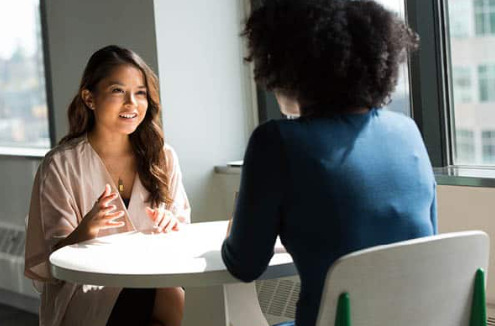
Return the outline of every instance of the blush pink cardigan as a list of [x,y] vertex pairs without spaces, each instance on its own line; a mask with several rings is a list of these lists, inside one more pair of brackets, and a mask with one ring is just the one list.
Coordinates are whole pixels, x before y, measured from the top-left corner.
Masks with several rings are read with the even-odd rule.
[[[115,186],[101,159],[84,136],[57,147],[48,153],[40,165],[34,181],[27,227],[25,258],[25,275],[34,280],[41,292],[40,325],[52,326],[65,325],[105,325],[121,289],[107,287],[97,290],[83,291],[86,287],[61,281],[52,277],[48,259],[54,245],[73,231],[84,217],[92,208],[96,200],[103,191],[107,182],[116,190]],[[117,210],[125,210],[125,227],[100,231],[99,236],[129,231],[150,229],[154,225],[145,212],[146,200],[149,194],[136,175],[129,204],[128,210],[120,198],[112,202],[117,206]],[[181,222],[190,223],[190,206],[182,182],[182,177],[176,153],[168,144],[164,148],[167,163],[166,168],[170,174],[170,190],[174,202],[171,209]]]

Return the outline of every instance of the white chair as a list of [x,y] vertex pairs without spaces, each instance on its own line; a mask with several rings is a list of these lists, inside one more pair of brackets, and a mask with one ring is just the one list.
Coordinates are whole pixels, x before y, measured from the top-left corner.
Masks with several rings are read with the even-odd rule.
[[342,257],[335,262],[328,271],[319,311],[317,326],[462,326],[466,325],[475,326],[486,325],[485,282],[484,273],[487,269],[489,257],[489,237],[483,232],[477,231],[451,233],[405,241],[361,250]]

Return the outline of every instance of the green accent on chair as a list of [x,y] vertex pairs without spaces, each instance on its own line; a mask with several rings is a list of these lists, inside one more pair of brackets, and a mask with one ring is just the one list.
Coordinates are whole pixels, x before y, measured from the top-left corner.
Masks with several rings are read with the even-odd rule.
[[487,324],[486,304],[485,291],[485,271],[481,268],[477,270],[476,274],[474,287],[472,304],[471,311],[470,326],[486,326]]
[[337,307],[337,311],[336,315],[335,326],[351,326],[350,305],[350,301],[349,294],[347,293],[342,293],[339,297],[339,299]]

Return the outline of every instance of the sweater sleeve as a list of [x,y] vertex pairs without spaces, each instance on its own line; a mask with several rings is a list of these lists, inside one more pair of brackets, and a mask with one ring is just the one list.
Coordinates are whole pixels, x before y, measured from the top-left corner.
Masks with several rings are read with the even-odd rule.
[[52,253],[54,245],[67,236],[76,228],[81,217],[74,203],[73,194],[70,187],[66,183],[68,178],[61,169],[60,165],[51,160],[45,159],[40,166],[36,175],[32,193],[27,228],[25,252],[25,275],[32,279],[40,281],[54,281],[50,271],[49,262],[49,255]]
[[268,265],[273,253],[274,244],[279,233],[284,184],[286,180],[286,162],[281,137],[276,122],[272,121],[258,127],[252,134],[245,155],[242,171],[240,188],[230,235],[224,242],[222,248],[222,258],[227,268],[233,276],[245,282],[249,282],[259,277],[264,271]]

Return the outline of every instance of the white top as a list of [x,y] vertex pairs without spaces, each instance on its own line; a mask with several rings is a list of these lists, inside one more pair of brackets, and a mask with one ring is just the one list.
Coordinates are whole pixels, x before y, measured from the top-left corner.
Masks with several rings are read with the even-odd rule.
[[[207,286],[239,282],[226,269],[221,257],[221,246],[226,234],[227,221],[199,223],[182,226],[180,231],[166,234],[153,234],[151,230],[147,232],[130,232],[112,235],[65,247],[54,252],[50,257],[52,273],[55,278],[74,283],[98,285],[117,287],[139,287],[144,288],[169,287],[182,286],[186,287],[197,286]],[[267,269],[260,279],[266,279],[290,276],[298,274],[291,258],[281,243],[277,241],[273,256]]]

